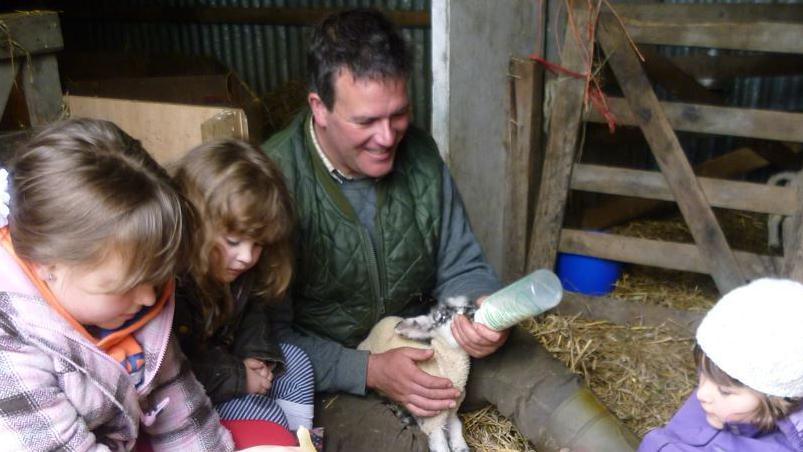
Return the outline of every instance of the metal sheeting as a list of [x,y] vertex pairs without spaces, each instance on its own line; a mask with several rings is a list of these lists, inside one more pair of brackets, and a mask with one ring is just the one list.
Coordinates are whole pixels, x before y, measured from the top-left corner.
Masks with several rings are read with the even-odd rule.
[[[108,51],[153,54],[184,54],[209,56],[215,58],[234,71],[260,96],[277,89],[289,81],[306,81],[306,51],[310,27],[251,24],[212,24],[159,22],[154,23],[102,20],[83,20],[70,22],[68,18],[62,26],[72,39],[68,44],[73,46],[70,50]],[[430,0],[200,0],[121,0],[110,2],[101,0],[92,2],[92,7],[99,10],[129,7],[247,7],[330,8],[373,7],[385,10],[416,11],[430,11]],[[415,124],[429,130],[431,113],[431,34],[429,28],[408,28],[401,31],[410,45],[413,56],[413,71],[410,81],[410,92]]]

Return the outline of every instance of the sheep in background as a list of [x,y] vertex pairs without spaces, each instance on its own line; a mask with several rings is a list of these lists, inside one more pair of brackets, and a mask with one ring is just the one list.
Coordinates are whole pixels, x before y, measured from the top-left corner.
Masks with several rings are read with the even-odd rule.
[[429,437],[429,449],[434,452],[469,452],[468,447],[463,436],[462,424],[457,414],[458,409],[463,400],[470,364],[470,357],[457,343],[451,332],[452,318],[457,314],[473,315],[474,307],[466,297],[454,297],[434,306],[429,314],[405,319],[392,316],[386,317],[376,324],[366,339],[358,345],[358,349],[378,353],[401,347],[410,347],[434,350],[433,358],[418,364],[422,370],[432,375],[450,379],[455,387],[460,390],[462,394],[455,407],[431,417],[421,418],[415,417],[421,429]]

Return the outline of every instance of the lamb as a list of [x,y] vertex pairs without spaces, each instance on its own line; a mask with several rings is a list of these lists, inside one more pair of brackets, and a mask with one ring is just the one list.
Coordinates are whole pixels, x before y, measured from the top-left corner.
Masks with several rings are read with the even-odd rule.
[[410,347],[434,350],[433,358],[418,364],[422,370],[432,375],[450,379],[455,387],[463,393],[454,408],[442,412],[434,416],[425,418],[415,417],[421,429],[428,437],[429,449],[434,452],[469,452],[468,447],[462,433],[462,424],[457,414],[457,410],[462,402],[470,365],[469,355],[459,346],[451,332],[452,318],[457,314],[473,315],[474,307],[466,297],[454,297],[435,305],[429,314],[405,319],[393,316],[386,317],[376,324],[366,339],[357,348],[361,350],[367,350],[374,353],[381,353],[397,347]]

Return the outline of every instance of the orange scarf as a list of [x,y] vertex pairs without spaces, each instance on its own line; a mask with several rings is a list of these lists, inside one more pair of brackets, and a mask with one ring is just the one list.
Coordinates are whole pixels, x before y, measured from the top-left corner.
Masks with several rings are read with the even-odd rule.
[[122,364],[126,362],[127,357],[142,352],[142,348],[132,334],[158,315],[172,295],[175,283],[171,280],[165,287],[163,292],[158,300],[146,314],[136,322],[112,333],[100,340],[91,335],[84,326],[74,319],[60,304],[47,284],[38,278],[32,265],[18,256],[15,252],[7,226],[0,230],[0,242],[5,249],[16,261],[47,303],[66,320],[71,326],[88,340],[106,353],[117,362]]

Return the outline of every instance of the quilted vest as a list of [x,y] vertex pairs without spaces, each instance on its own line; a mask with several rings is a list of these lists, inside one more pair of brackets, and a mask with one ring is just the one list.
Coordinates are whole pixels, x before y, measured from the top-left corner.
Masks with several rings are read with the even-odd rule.
[[400,313],[429,294],[435,285],[437,248],[442,218],[442,179],[443,163],[431,138],[421,130],[410,127],[397,150],[393,171],[377,182],[377,201],[375,221],[376,250],[371,242],[370,233],[360,222],[355,212],[317,154],[309,132],[310,114],[306,112],[296,117],[291,125],[264,144],[262,148],[281,168],[296,204],[298,223],[297,265],[292,291],[294,306],[294,325],[303,331],[336,341],[348,347],[355,347],[368,333],[371,327],[382,317]]

